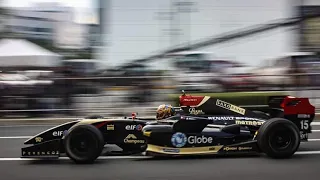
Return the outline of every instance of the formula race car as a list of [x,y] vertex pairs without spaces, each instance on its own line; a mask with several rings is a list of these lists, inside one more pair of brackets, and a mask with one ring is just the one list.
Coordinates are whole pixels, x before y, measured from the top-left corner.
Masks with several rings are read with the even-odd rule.
[[[66,123],[47,130],[27,140],[24,144],[31,144],[31,146],[21,148],[22,158],[58,158],[64,154],[77,163],[93,163],[99,156],[140,154],[145,151],[148,156],[167,156],[224,154],[247,153],[264,153],[273,158],[290,158],[297,150],[301,141],[308,141],[308,135],[311,131],[311,124],[315,115],[315,107],[310,104],[308,98],[298,98],[287,96],[270,97],[268,108],[258,109],[253,107],[243,108],[209,96],[194,96],[182,94],[180,98],[179,112],[175,115],[163,120],[157,120],[150,118],[125,117],[116,119],[98,116],[86,118]],[[119,146],[120,151],[108,151],[107,144]]]

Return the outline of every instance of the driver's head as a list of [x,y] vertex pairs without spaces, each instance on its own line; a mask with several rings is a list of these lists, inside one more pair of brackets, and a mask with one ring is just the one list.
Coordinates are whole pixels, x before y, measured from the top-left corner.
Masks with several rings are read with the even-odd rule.
[[167,105],[163,104],[159,106],[156,113],[156,119],[159,120],[167,118],[171,116],[175,115],[175,111],[173,107],[171,105]]

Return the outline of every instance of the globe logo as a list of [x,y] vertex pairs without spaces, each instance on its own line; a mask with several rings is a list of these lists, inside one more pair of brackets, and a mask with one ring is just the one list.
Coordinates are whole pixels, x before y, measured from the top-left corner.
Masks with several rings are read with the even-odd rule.
[[171,139],[172,145],[179,148],[184,146],[186,144],[187,140],[187,138],[185,134],[181,133],[178,132],[178,133],[173,134],[173,135]]

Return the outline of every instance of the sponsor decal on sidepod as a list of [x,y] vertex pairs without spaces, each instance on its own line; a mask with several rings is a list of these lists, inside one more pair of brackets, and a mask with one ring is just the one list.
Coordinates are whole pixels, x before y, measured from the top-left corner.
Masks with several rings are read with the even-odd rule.
[[218,99],[216,102],[216,105],[222,108],[238,113],[244,115],[245,113],[245,109],[242,108],[226,102]]
[[242,117],[226,116],[211,116],[213,117],[208,117],[209,120],[222,120],[227,121],[238,120],[242,120],[240,121],[245,120],[253,121],[257,121],[261,120],[257,118],[246,117]]
[[181,133],[180,132],[173,134],[173,135],[171,139],[172,145],[179,148],[185,146],[187,142],[190,144],[205,144],[209,143],[209,144],[213,142],[213,138],[211,137],[206,137],[202,135],[201,137],[197,136],[191,136],[187,137],[184,133]]
[[63,131],[55,131],[51,134],[54,136],[61,136],[66,134],[67,132],[67,130]]
[[179,149],[165,148],[163,148],[164,153],[165,152],[174,153],[178,153],[181,151]]
[[224,147],[223,150],[226,151],[239,151],[252,150],[252,147]]
[[114,130],[114,125],[112,124],[108,124],[107,126],[107,130],[112,130],[110,131]]
[[137,144],[142,144],[146,142],[143,140],[136,139],[138,138],[133,134],[129,134],[124,140],[124,143]]
[[44,139],[40,137],[36,137],[35,140],[36,142],[40,142]]
[[218,116],[214,117],[208,117],[209,120],[224,120],[226,121],[231,120],[229,121],[236,119],[234,117],[230,116]]
[[53,155],[58,155],[59,153],[59,151],[46,151],[48,152],[40,151],[31,151],[33,152],[29,151],[24,151],[23,150],[22,155],[33,156],[38,156]]
[[173,135],[171,139],[172,145],[179,148],[180,147],[186,146],[185,145],[187,141],[187,138],[185,134],[183,133],[179,133],[180,132],[173,134]]
[[134,130],[141,131],[142,129],[142,125],[138,124],[140,125],[128,125],[124,128],[127,130]]
[[236,124],[243,125],[259,126],[260,126],[265,122],[263,121],[244,121],[236,120]]
[[196,115],[200,114],[204,114],[204,113],[202,110],[198,110],[194,108],[189,108],[189,113],[192,114]]

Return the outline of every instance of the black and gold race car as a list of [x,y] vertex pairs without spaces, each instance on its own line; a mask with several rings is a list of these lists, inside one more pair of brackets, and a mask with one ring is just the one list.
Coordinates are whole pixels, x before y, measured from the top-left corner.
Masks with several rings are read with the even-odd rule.
[[[144,152],[149,156],[169,156],[226,154],[249,153],[264,153],[273,158],[290,158],[297,150],[301,141],[308,141],[308,135],[311,131],[311,124],[315,115],[315,107],[310,104],[308,98],[297,98],[288,96],[270,97],[268,108],[260,109],[252,107],[245,108],[208,96],[193,96],[183,94],[180,98],[180,105],[178,114],[169,118],[159,121],[153,119],[132,117],[117,118],[107,118],[98,116],[81,119],[63,124],[44,131],[27,140],[24,144],[31,146],[21,148],[22,158],[58,158],[64,155],[78,163],[93,163],[99,156],[140,154]],[[107,145],[115,145],[119,147],[120,151],[108,151]]]

